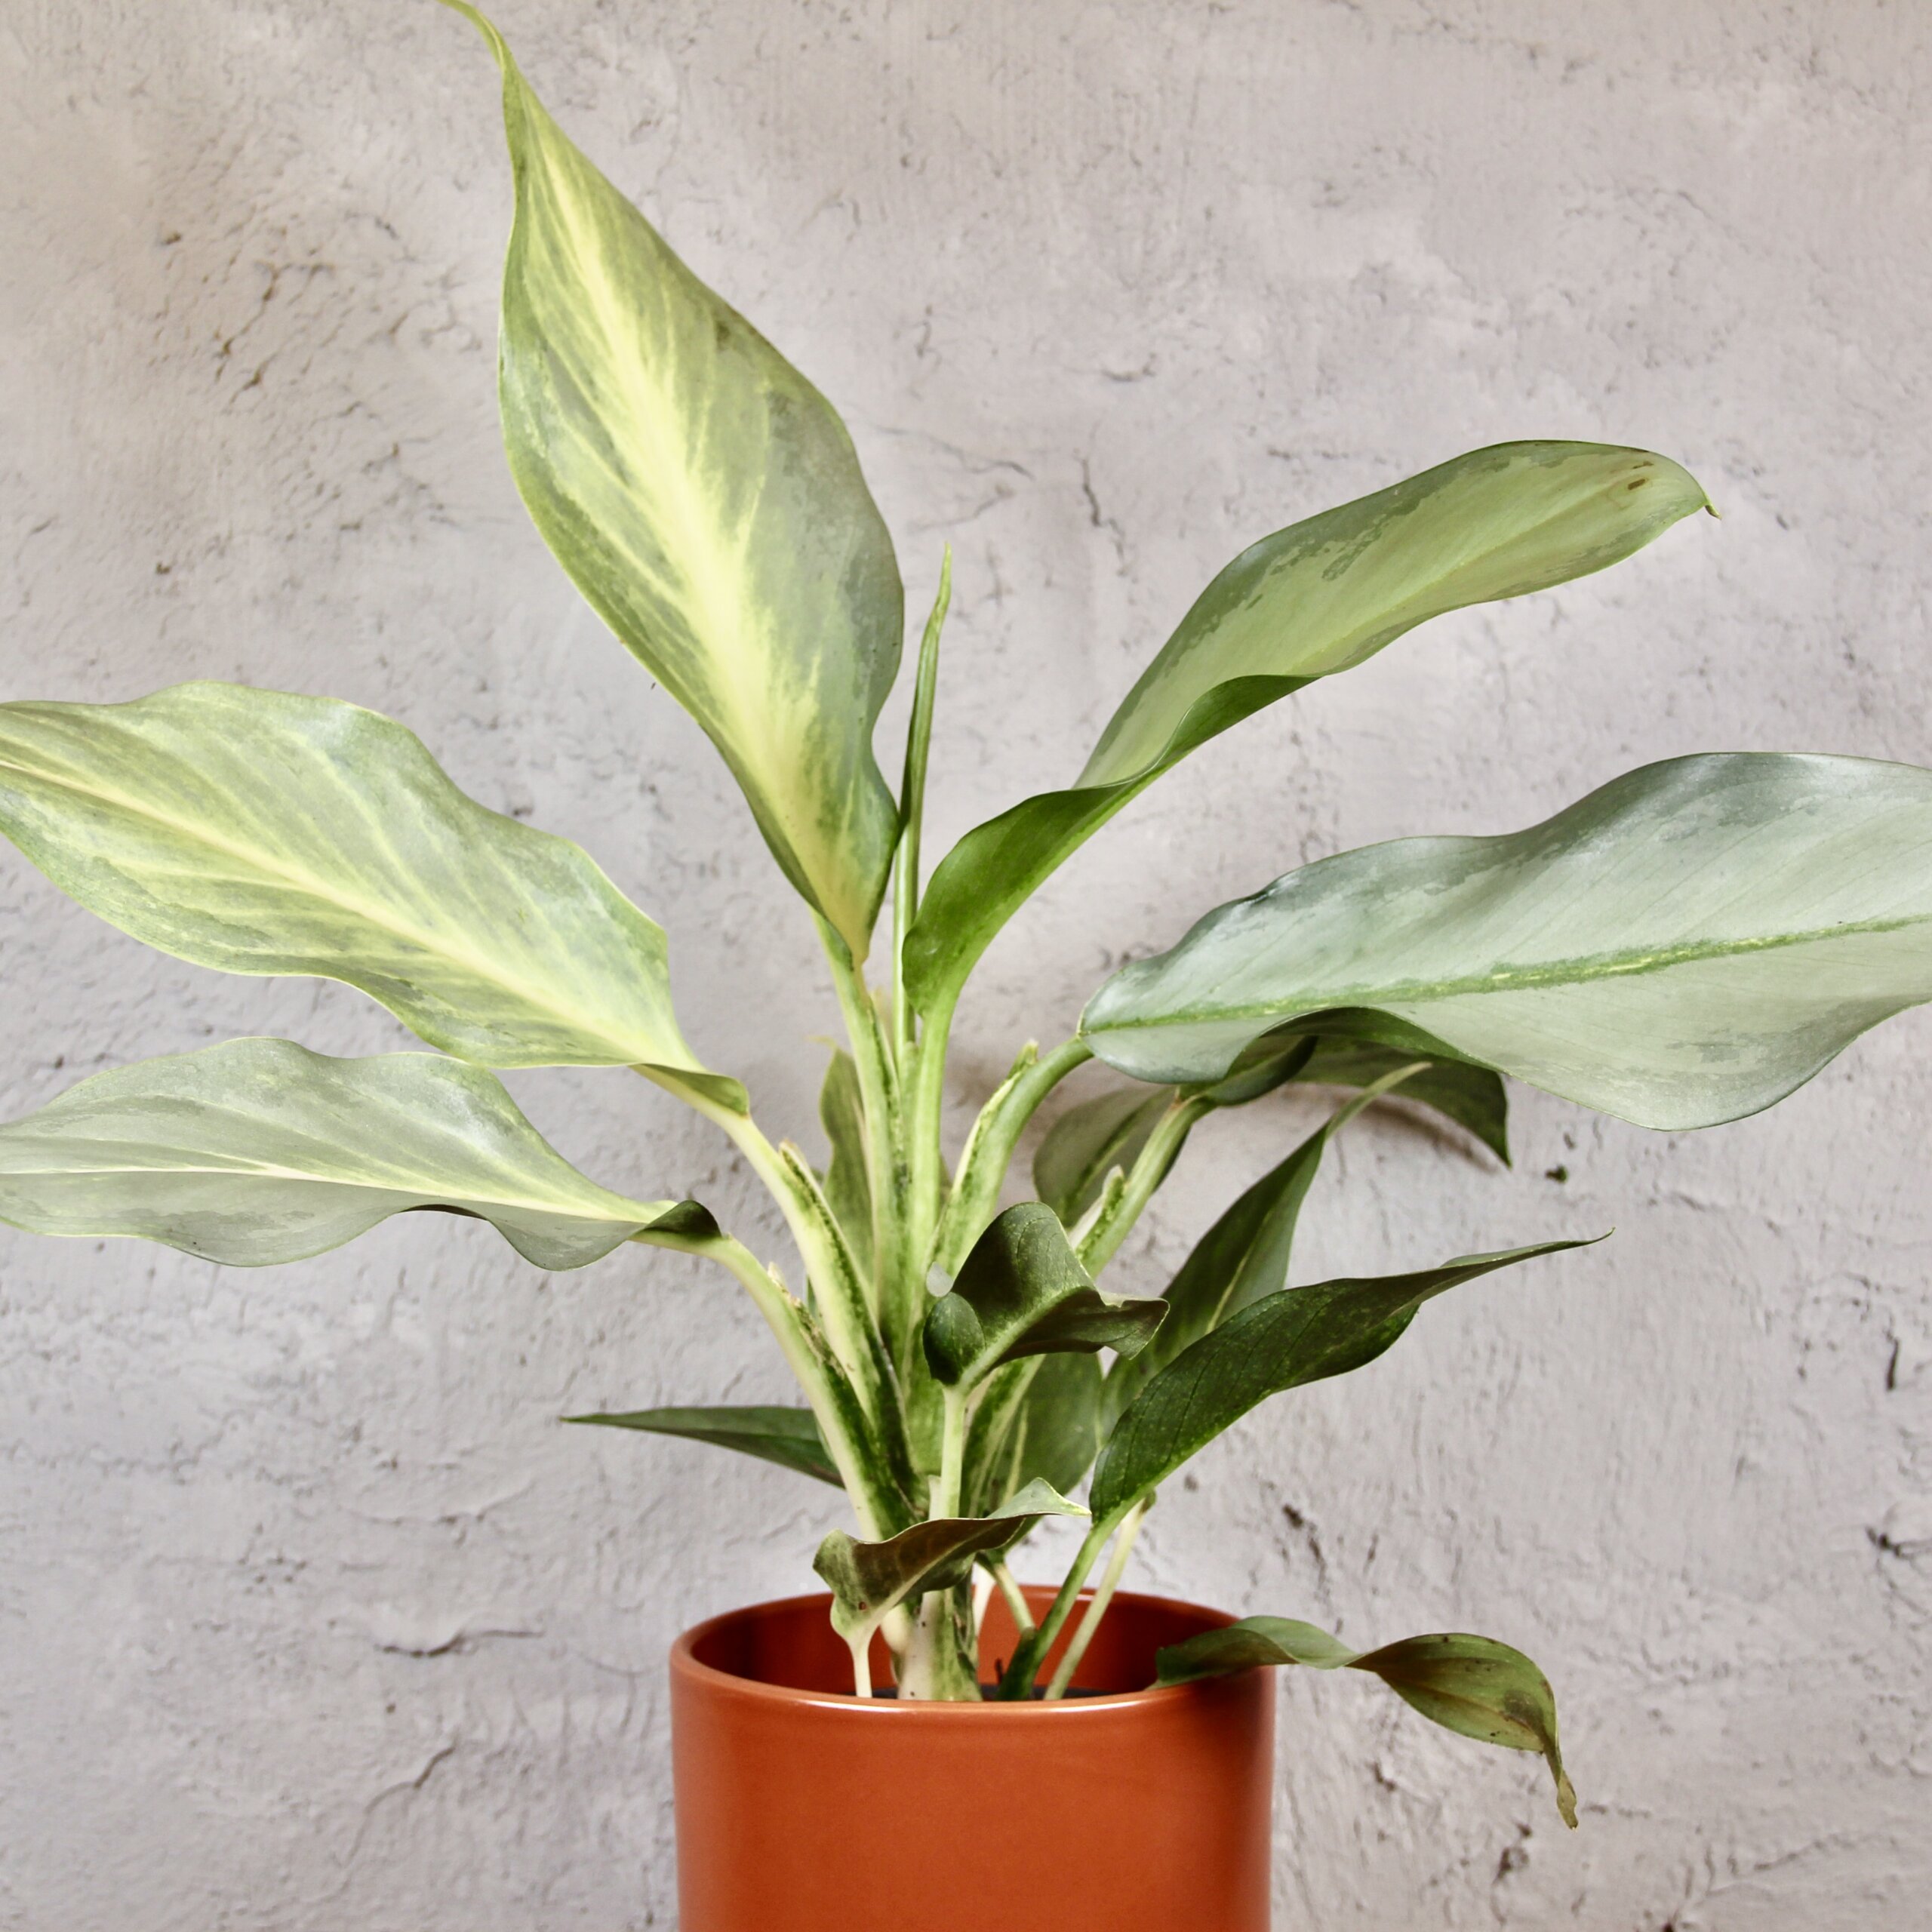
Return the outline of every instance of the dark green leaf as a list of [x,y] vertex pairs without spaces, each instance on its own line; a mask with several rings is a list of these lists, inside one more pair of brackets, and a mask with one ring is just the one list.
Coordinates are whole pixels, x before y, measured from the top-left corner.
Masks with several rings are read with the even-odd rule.
[[1171,1686],[1257,1668],[1294,1665],[1328,1670],[1354,1664],[1361,1655],[1315,1626],[1294,1620],[1258,1615],[1204,1632],[1179,1644],[1161,1648],[1157,1655],[1157,1684]]
[[1392,1089],[1400,1094],[1426,1069],[1391,1056],[1392,1063],[1284,1161],[1244,1193],[1199,1241],[1164,1296],[1171,1311],[1155,1338],[1139,1355],[1113,1364],[1107,1377],[1101,1425],[1104,1436],[1145,1384],[1202,1336],[1255,1302],[1284,1287],[1299,1214],[1328,1144],[1353,1118]]
[[1368,1653],[1355,1653],[1315,1626],[1292,1620],[1257,1616],[1204,1633],[1158,1652],[1157,1683],[1169,1686],[1260,1666],[1295,1665],[1323,1669],[1349,1667],[1379,1676],[1423,1715],[1463,1737],[1542,1755],[1552,1772],[1560,1814],[1573,1829],[1577,1823],[1574,1792],[1562,1765],[1553,1692],[1540,1669],[1523,1654],[1494,1640],[1463,1632],[1416,1636]]
[[1374,1014],[1340,1012],[1318,1015],[1261,1036],[1244,1049],[1228,1073],[1218,1081],[1174,1090],[1183,1095],[1206,1098],[1222,1107],[1245,1104],[1289,1083],[1365,1088],[1404,1066],[1428,1063],[1403,1079],[1398,1098],[1429,1106],[1475,1136],[1508,1164],[1507,1102],[1503,1080],[1494,1070],[1471,1063],[1417,1029],[1398,1027]]
[[1038,1478],[1064,1494],[1071,1492],[1089,1470],[1100,1444],[1099,1421],[1103,1382],[1098,1357],[1093,1353],[1069,1352],[1032,1357],[998,1370],[989,1379],[973,1423],[966,1455],[965,1494],[972,1508],[980,1515]]
[[936,1379],[949,1386],[972,1387],[999,1365],[1030,1355],[1110,1347],[1125,1355],[1140,1349],[1158,1327],[1166,1310],[1160,1301],[1122,1300],[1102,1294],[1073,1253],[1060,1220],[1044,1203],[1020,1203],[998,1216],[976,1242],[950,1292],[936,1303],[926,1321],[924,1339],[927,1362]]
[[1100,1423],[1103,1435],[1109,1431],[1146,1384],[1203,1336],[1242,1309],[1284,1287],[1299,1214],[1331,1134],[1326,1125],[1239,1196],[1196,1245],[1165,1293],[1170,1311],[1157,1337],[1134,1358],[1116,1360],[1107,1374]]
[[1315,1038],[1286,1029],[1263,1035],[1244,1049],[1226,1075],[1217,1081],[1174,1090],[1181,1094],[1209,1100],[1218,1108],[1243,1105],[1266,1095],[1299,1076],[1314,1055],[1319,1044]]
[[813,1567],[833,1593],[832,1624],[857,1651],[894,1607],[908,1597],[949,1589],[968,1580],[978,1556],[1006,1547],[1030,1529],[1045,1515],[1084,1516],[1087,1512],[1042,1483],[1033,1483],[983,1518],[936,1518],[921,1522],[881,1543],[862,1543],[838,1531],[823,1540]]
[[1527,1259],[1589,1244],[1583,1241],[1561,1241],[1454,1260],[1435,1269],[1387,1278],[1338,1280],[1281,1291],[1260,1300],[1196,1341],[1146,1384],[1123,1414],[1102,1451],[1093,1483],[1092,1506],[1097,1519],[1110,1518],[1164,1481],[1204,1446],[1268,1396],[1363,1367],[1398,1340],[1423,1303],[1461,1282]]
[[808,1409],[777,1407],[663,1407],[632,1412],[577,1415],[563,1418],[566,1422],[639,1431],[678,1437],[737,1451],[838,1487],[841,1482],[813,1414]]
[[[1426,1106],[1466,1130],[1508,1165],[1507,1100],[1503,1081],[1494,1071],[1454,1058],[1435,1057],[1404,1079],[1392,1099]],[[1367,1041],[1353,1042],[1337,1038],[1317,1041],[1314,1054],[1294,1078],[1303,1084],[1364,1088],[1415,1060],[1414,1053]]]

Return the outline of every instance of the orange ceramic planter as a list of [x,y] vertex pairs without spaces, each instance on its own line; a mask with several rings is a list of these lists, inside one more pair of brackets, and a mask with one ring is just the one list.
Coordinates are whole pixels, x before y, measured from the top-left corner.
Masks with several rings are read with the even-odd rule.
[[[830,1629],[823,1595],[764,1604],[711,1620],[678,1638],[670,1663],[681,1932],[1268,1932],[1274,1684],[1268,1671],[1149,1691],[1158,1648],[1230,1620],[1218,1613],[1163,1598],[1117,1596],[1074,1681],[1095,1694],[1050,1704],[906,1704],[851,1696],[850,1654]],[[1014,1627],[996,1598],[982,1636],[983,1676],[1013,1651]],[[875,1646],[875,1683],[890,1683],[883,1646]],[[1028,1591],[1038,1614],[1051,1593]]]

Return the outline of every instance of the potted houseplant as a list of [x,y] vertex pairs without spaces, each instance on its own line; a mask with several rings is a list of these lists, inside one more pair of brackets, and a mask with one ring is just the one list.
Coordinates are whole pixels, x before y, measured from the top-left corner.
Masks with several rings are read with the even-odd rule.
[[[663,1409],[578,1420],[715,1442],[843,1487],[855,1518],[816,1553],[826,1593],[720,1617],[681,1639],[672,1660],[686,1932],[900,1924],[1260,1927],[1266,1915],[1272,1666],[1361,1671],[1463,1735],[1539,1754],[1574,1823],[1549,1684],[1518,1651],[1469,1632],[1411,1635],[1362,1654],[1284,1616],[1228,1617],[1118,1589],[1145,1512],[1196,1451],[1263,1399],[1375,1360],[1437,1294],[1575,1242],[1506,1248],[1388,1277],[1287,1284],[1297,1216],[1331,1140],[1362,1108],[1395,1094],[1503,1147],[1505,1074],[1648,1127],[1712,1125],[1775,1103],[1877,1020],[1932,995],[1932,772],[1853,758],[1708,755],[1633,771],[1537,827],[1491,838],[1409,838],[1324,859],[1200,918],[1170,951],[1112,974],[1063,1044],[1023,1049],[960,1146],[940,1135],[951,1019],[977,958],[1026,898],[1114,813],[1219,732],[1447,611],[1546,587],[1620,561],[1707,503],[1684,469],[1641,450],[1555,441],[1485,448],[1260,540],[1214,579],[1113,714],[1078,777],[977,827],[924,876],[920,837],[946,572],[913,663],[912,721],[896,786],[875,761],[872,730],[900,666],[904,600],[892,546],[832,408],[750,326],[700,284],[550,119],[484,17],[459,0],[500,63],[516,205],[503,290],[500,401],[512,469],[541,534],[610,627],[711,735],[825,948],[848,1035],[826,1082],[826,1171],[768,1136],[742,1084],[694,1054],[670,1010],[663,934],[579,849],[469,801],[400,724],[337,702],[199,683],[123,705],[0,705],[0,827],[57,885],[128,934],[208,967],[340,979],[377,998],[436,1051],[338,1060],[281,1040],[241,1040],[94,1075],[0,1134],[0,1217],[46,1234],[140,1236],[238,1266],[314,1255],[409,1209],[483,1218],[540,1268],[584,1266],[629,1242],[709,1257],[749,1294],[801,1385],[799,1407]],[[725,1134],[783,1211],[804,1269],[791,1286],[693,1201],[629,1200],[570,1167],[517,1111],[495,1072],[548,1064],[633,1069]],[[1098,1282],[1200,1119],[1295,1081],[1349,1093],[1327,1124],[1226,1208],[1159,1298],[1116,1296]],[[1015,1151],[1063,1078],[1097,1057],[1124,1078],[1055,1119],[1016,1202]],[[1078,1554],[1053,1587],[1016,1582],[1014,1549],[1048,1517],[1081,1519]]]

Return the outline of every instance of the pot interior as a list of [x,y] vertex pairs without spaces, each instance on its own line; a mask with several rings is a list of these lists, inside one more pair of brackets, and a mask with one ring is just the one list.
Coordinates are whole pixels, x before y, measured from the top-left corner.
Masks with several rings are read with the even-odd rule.
[[[698,1663],[728,1675],[771,1687],[817,1694],[850,1694],[852,1670],[849,1653],[829,1624],[829,1595],[814,1595],[759,1604],[712,1620],[691,1634],[688,1653]],[[1108,1695],[1144,1690],[1154,1683],[1156,1654],[1161,1647],[1231,1621],[1225,1614],[1169,1599],[1122,1592],[1116,1595],[1072,1679],[1074,1688]],[[1016,1629],[1008,1606],[996,1594],[989,1607],[981,1634],[980,1675],[991,1682],[1016,1648]],[[893,1683],[889,1655],[882,1639],[875,1639],[871,1657],[874,1687],[884,1690]],[[1035,1618],[1043,1615],[1054,1598],[1050,1588],[1027,1586],[1024,1592]],[[1080,1621],[1076,1611],[1048,1657],[1043,1678]]]

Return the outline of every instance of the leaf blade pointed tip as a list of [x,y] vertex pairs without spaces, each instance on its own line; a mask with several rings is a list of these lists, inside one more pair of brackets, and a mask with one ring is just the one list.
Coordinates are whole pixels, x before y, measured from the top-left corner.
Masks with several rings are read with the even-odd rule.
[[91,1075],[26,1117],[0,1127],[0,1216],[34,1232],[73,1237],[145,1238],[225,1265],[257,1266],[306,1258],[343,1244],[395,1214],[437,1209],[488,1221],[528,1260],[546,1270],[580,1268],[665,1220],[688,1229],[709,1219],[695,1204],[629,1201],[583,1176],[540,1137],[493,1075],[462,1062],[418,1053],[337,1060],[278,1039],[243,1039]]
[[731,771],[780,870],[863,961],[899,836],[899,810],[877,765],[871,739],[903,649],[903,592],[891,543],[844,425],[823,396],[749,322],[694,275],[646,220],[564,134],[519,71],[501,35],[475,8],[463,6],[497,53],[516,205],[503,276],[499,389],[506,446],[518,491],[544,542],[611,631],[706,731]]
[[[1932,994],[1932,772],[1883,760],[1743,752],[1673,758],[1624,774],[1540,825],[1493,838],[1405,838],[1320,860],[1207,915],[1170,952],[1122,968],[1097,991],[1081,1016],[1081,1037],[1115,1068],[1144,1080],[1214,1079],[1262,1033],[1351,1017],[1386,1028],[1423,1028],[1460,1057],[1638,1124],[1672,1131],[1737,1118],[1783,1099],[1869,1026]],[[1534,900],[1534,931],[1518,915]]]

